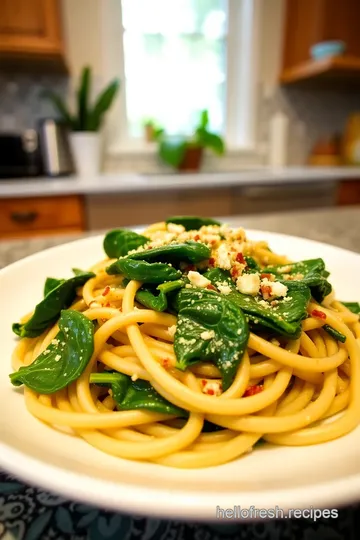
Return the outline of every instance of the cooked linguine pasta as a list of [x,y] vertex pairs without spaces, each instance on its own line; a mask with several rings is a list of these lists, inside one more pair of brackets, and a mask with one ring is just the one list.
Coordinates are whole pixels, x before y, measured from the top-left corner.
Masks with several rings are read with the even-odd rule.
[[48,278],[43,297],[34,311],[12,328],[21,337],[12,358],[14,372],[10,377],[14,386],[23,384],[26,407],[33,416],[53,427],[76,435],[103,452],[126,459],[147,461],[180,468],[196,468],[220,465],[248,453],[261,441],[290,446],[319,444],[342,436],[353,430],[360,422],[360,340],[359,304],[336,301],[322,259],[292,263],[286,257],[273,253],[265,242],[251,242],[242,229],[233,229],[212,220],[184,217],[152,225],[141,235],[124,230],[110,231],[103,240],[107,258],[97,263],[87,272],[75,271],[75,276],[68,280]]

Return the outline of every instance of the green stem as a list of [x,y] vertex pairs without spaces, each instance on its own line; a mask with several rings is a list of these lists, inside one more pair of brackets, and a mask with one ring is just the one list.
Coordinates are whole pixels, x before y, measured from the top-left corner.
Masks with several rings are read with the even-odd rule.
[[101,384],[109,384],[114,383],[118,381],[118,374],[114,373],[108,373],[104,372],[106,373],[92,373],[90,376],[90,383]]

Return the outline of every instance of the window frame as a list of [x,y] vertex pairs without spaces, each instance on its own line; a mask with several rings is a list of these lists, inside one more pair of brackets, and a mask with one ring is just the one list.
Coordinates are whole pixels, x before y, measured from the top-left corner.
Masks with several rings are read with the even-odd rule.
[[[261,0],[228,0],[228,28],[226,62],[227,81],[225,110],[226,128],[224,135],[228,151],[239,153],[257,153],[257,111],[259,100],[259,60],[260,48],[259,44],[261,9]],[[102,75],[105,82],[116,77],[120,79],[121,89],[106,122],[106,135],[108,154],[117,155],[124,153],[134,153],[151,154],[156,151],[156,144],[148,143],[144,140],[128,137],[126,106],[126,94],[124,70],[124,58],[122,12],[120,0],[108,0],[101,3],[101,33]],[[237,50],[245,50],[244,54],[239,57]],[[244,99],[237,99],[242,92]],[[118,48],[114,47],[115,42],[119,43]]]

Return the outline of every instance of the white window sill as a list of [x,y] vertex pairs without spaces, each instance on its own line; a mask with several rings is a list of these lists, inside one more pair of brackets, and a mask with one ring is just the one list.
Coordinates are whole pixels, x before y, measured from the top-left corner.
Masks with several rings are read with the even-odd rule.
[[[106,155],[113,158],[124,156],[149,156],[154,155],[158,152],[158,147],[157,143],[142,143],[141,144],[127,145],[114,145],[107,149]],[[228,146],[227,145],[225,155],[218,159],[229,157],[253,156],[261,159],[266,153],[266,148],[250,146],[236,147]],[[205,150],[206,156],[214,156],[214,154],[209,150]]]

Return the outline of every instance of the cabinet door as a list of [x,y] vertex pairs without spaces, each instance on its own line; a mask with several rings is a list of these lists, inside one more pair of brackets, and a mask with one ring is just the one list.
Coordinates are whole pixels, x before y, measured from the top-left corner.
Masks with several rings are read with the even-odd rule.
[[285,37],[283,48],[283,69],[291,68],[310,59],[310,46],[322,41],[333,40],[343,40],[347,46],[346,55],[360,57],[360,39],[359,34],[360,0],[286,0]]
[[61,24],[58,0],[0,0],[0,53],[57,55],[62,52]]

